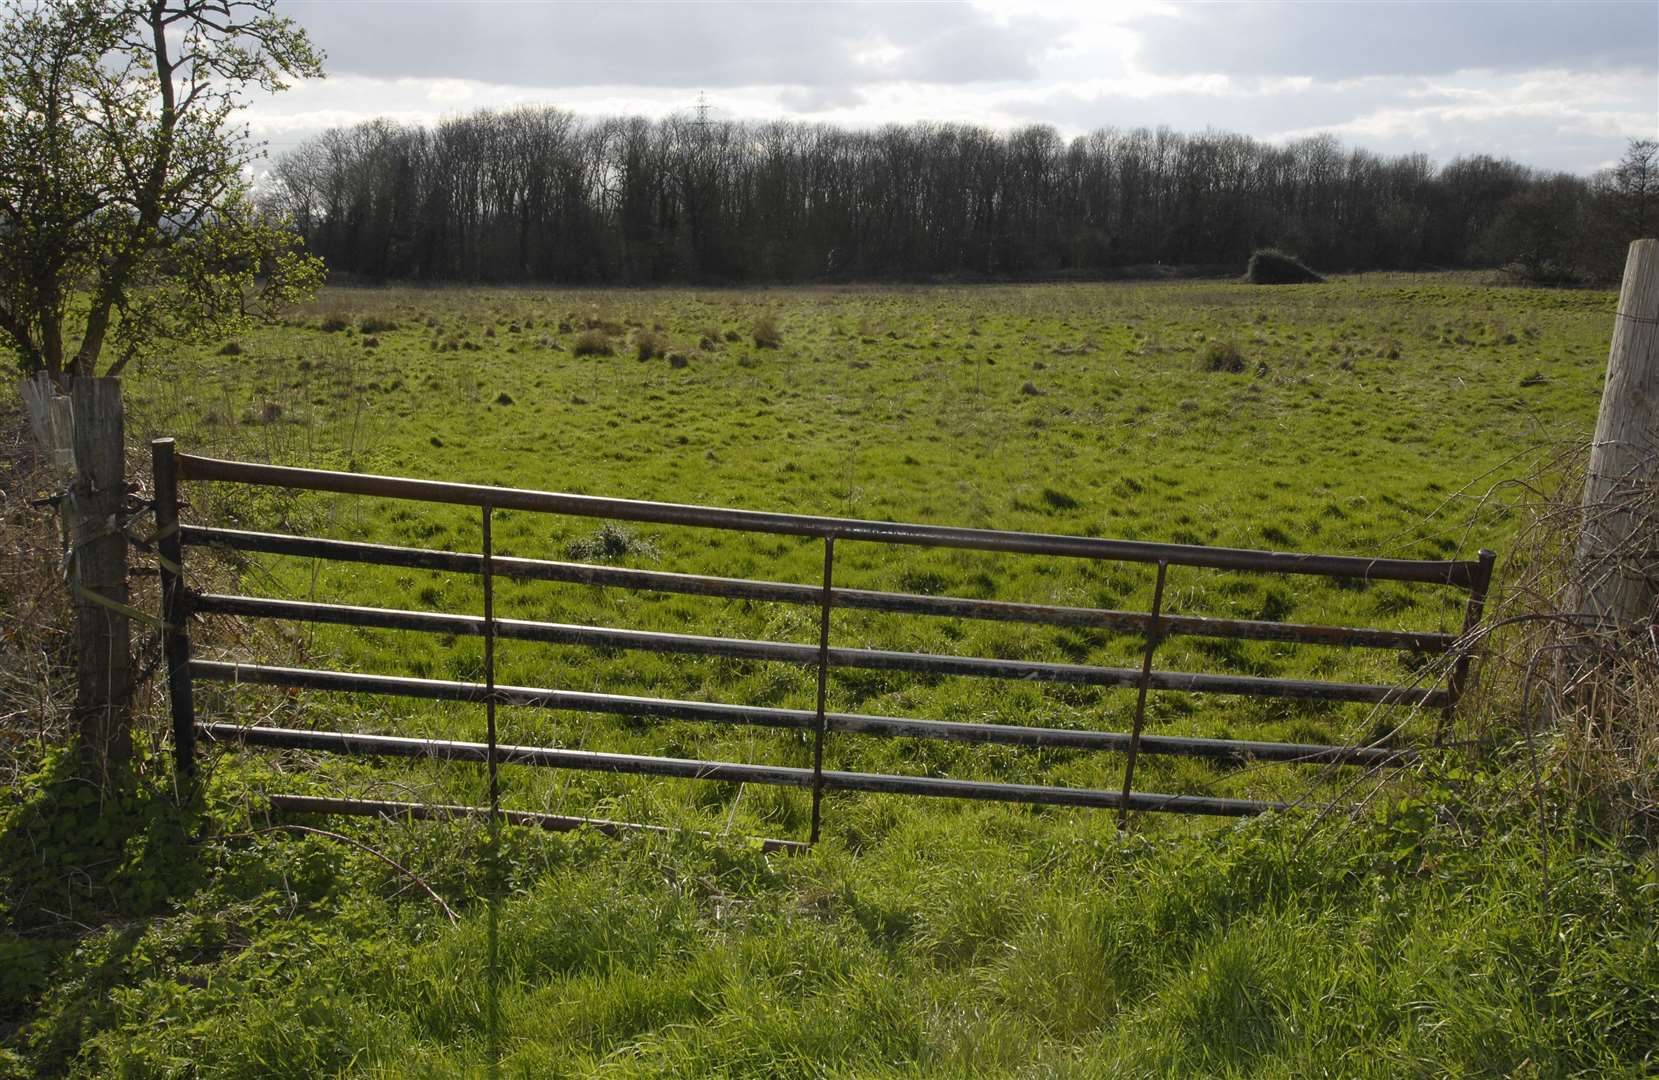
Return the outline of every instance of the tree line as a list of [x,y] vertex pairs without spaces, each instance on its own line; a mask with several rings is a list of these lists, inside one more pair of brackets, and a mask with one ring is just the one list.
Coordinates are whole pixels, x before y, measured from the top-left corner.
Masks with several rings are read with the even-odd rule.
[[335,271],[377,279],[645,284],[671,282],[783,282],[889,278],[1090,276],[1154,264],[1240,268],[1255,247],[1281,246],[1326,271],[1514,264],[1535,278],[1616,275],[1625,242],[1659,219],[1659,144],[1635,141],[1621,166],[1592,177],[1543,172],[1506,159],[1468,155],[1438,167],[1422,154],[1383,156],[1319,135],[1277,146],[1232,133],[1104,129],[1068,140],[1046,125],[1001,132],[970,125],[921,123],[858,131],[805,123],[706,121],[685,117],[587,119],[546,107],[479,112],[423,128],[378,120],[325,132],[277,160],[264,197]]

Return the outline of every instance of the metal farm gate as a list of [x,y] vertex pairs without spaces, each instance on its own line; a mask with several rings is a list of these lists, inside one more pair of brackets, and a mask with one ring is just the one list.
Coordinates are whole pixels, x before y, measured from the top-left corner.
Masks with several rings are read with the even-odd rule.
[[[176,453],[173,439],[152,442],[169,684],[177,770],[187,778],[195,771],[197,740],[379,757],[425,757],[485,764],[489,774],[489,808],[275,795],[274,809],[434,818],[476,813],[550,827],[653,828],[632,823],[499,810],[496,775],[505,764],[785,786],[811,791],[810,843],[819,839],[825,792],[862,791],[1111,809],[1237,816],[1280,808],[1280,803],[1133,790],[1136,757],[1145,754],[1386,768],[1416,759],[1409,746],[1305,744],[1142,734],[1148,693],[1156,690],[1360,703],[1451,711],[1468,681],[1471,658],[1467,643],[1479,623],[1496,556],[1488,550],[1469,561],[1370,559],[882,522],[627,500],[227,461]],[[503,509],[621,521],[816,538],[822,541],[822,580],[811,584],[694,575],[495,555],[491,538],[492,512]],[[1156,565],[1157,578],[1149,611],[1126,611],[842,588],[834,584],[837,543],[898,544]],[[805,710],[497,684],[494,643],[503,640],[783,662],[816,670],[816,708]],[[1462,634],[1176,615],[1163,611],[1166,573],[1171,566],[1451,587],[1467,593]],[[476,554],[179,524],[179,484],[224,482],[477,507],[483,542]],[[826,689],[831,668],[857,668],[998,679],[1018,679],[1135,690],[1134,721],[1126,733],[827,712]],[[187,621],[212,614],[482,637],[483,682],[452,681],[192,659]],[[478,575],[484,588],[481,614],[455,614],[192,592],[184,581],[185,549],[206,544],[233,550]],[[817,645],[497,618],[493,582],[498,577],[807,606],[818,612]],[[804,768],[499,744],[494,720],[497,705],[810,731],[814,764]],[[483,743],[240,725],[198,720],[192,694],[197,680],[478,703],[485,708],[487,738]],[[830,618],[837,608],[1104,630],[1140,635],[1145,640],[1138,669],[879,650],[833,645]],[[1106,790],[824,769],[824,743],[833,734],[1118,752],[1127,755],[1122,788]],[[1159,670],[1154,664],[1160,643],[1176,635],[1407,651],[1438,663],[1443,682],[1404,686]],[[768,840],[773,848],[798,849],[799,841]]]

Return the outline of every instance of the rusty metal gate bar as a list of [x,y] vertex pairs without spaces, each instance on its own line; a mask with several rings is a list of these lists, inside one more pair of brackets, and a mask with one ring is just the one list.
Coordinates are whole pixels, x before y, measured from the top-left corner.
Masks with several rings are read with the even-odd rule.
[[1134,770],[1139,750],[1145,713],[1146,701],[1151,679],[1153,656],[1160,640],[1159,631],[1162,603],[1167,574],[1168,563],[1160,561],[1158,565],[1149,623],[1144,646],[1141,675],[1137,688],[1137,699],[1126,761],[1123,786],[1124,802],[1120,807],[1118,823],[1120,828],[1126,827],[1128,816],[1128,797],[1131,793]]
[[600,497],[230,461],[190,455],[177,455],[180,479],[242,483],[456,505],[481,506],[595,518],[812,537],[835,535],[840,539],[1147,563],[1165,560],[1173,565],[1373,580],[1395,580],[1469,588],[1477,563],[1461,560],[1421,560],[1307,554],[1017,532],[826,517]]
[[[879,522],[624,500],[231,462],[176,454],[172,439],[153,445],[168,668],[178,773],[192,776],[196,734],[217,740],[375,756],[426,756],[484,763],[489,770],[490,804],[482,808],[428,807],[431,817],[475,813],[501,823],[499,766],[503,763],[803,787],[812,795],[811,842],[820,838],[822,794],[835,789],[1118,809],[1151,810],[1230,815],[1261,813],[1280,804],[1226,798],[1134,792],[1134,767],[1140,753],[1374,767],[1402,765],[1417,757],[1411,748],[1281,743],[1144,734],[1146,695],[1156,689],[1451,709],[1467,682],[1472,658],[1466,647],[1480,621],[1495,556],[1485,550],[1473,561],[1370,559]],[[820,587],[495,556],[491,515],[498,508],[819,538],[825,545]],[[833,576],[836,539],[1157,564],[1151,611],[1132,612],[835,588]],[[546,643],[778,661],[815,667],[817,700],[812,711],[501,686],[496,682],[495,643],[501,637]],[[1436,584],[1469,590],[1463,633],[1341,627],[1167,614],[1162,608],[1169,565]],[[235,482],[480,507],[483,549],[478,555],[178,524],[180,479]],[[1135,688],[1135,720],[1129,734],[831,713],[826,704],[830,666]],[[484,684],[191,660],[185,620],[195,612],[483,636]],[[484,617],[191,593],[182,576],[182,549],[193,545],[480,574],[484,593]],[[495,575],[817,606],[820,638],[815,646],[496,618],[494,607]],[[812,730],[813,765],[806,769],[499,745],[495,714],[499,704]],[[485,744],[196,723],[192,696],[195,679],[484,703]],[[865,610],[1141,632],[1147,638],[1139,671],[1085,665],[831,647],[831,613],[837,604]],[[1126,752],[1124,789],[1109,791],[824,770],[824,744],[830,732]],[[1171,634],[1387,649],[1454,656],[1446,686],[1409,687],[1154,670],[1154,651]],[[336,812],[416,814],[411,805],[324,799]],[[615,831],[628,824],[533,814],[555,829],[583,823]],[[798,842],[768,841],[778,851]]]
[[820,837],[821,807],[823,788],[823,753],[826,730],[826,709],[831,611],[833,600],[834,535],[824,537],[823,579],[820,617],[813,758],[814,782],[812,792],[810,827],[810,842],[815,844]]
[[[496,575],[521,580],[549,581],[817,607],[822,601],[818,585],[751,580],[499,556],[494,561]],[[837,607],[894,613],[1090,628],[1144,634],[1148,627],[1148,613],[838,588],[832,590]],[[417,569],[479,574],[479,556],[472,554],[189,525],[180,531],[185,545],[215,547],[241,552],[287,555]],[[1441,632],[1345,627],[1166,614],[1161,621],[1165,636],[1185,635],[1440,653],[1456,645],[1459,635]]]
[[485,706],[486,716],[488,805],[487,809],[488,845],[486,860],[487,924],[486,1034],[490,1060],[498,1062],[500,1058],[499,1033],[499,904],[502,884],[500,830],[502,822],[499,800],[499,749],[497,737],[497,705],[495,659],[495,632],[492,522],[493,508],[486,503],[480,511],[483,608],[483,644],[486,687]]
[[484,506],[481,512],[482,581],[484,618],[483,639],[486,694],[485,699],[487,740],[489,751],[487,766],[489,807],[492,824],[499,822],[499,756],[497,750],[497,702],[495,668],[495,629],[492,560],[492,507]]
[[[612,648],[778,662],[814,667],[818,661],[817,645],[648,631],[620,630],[608,627],[497,618],[496,637],[561,645]],[[828,659],[832,666],[949,675],[1129,688],[1139,685],[1140,669],[830,646]],[[1436,708],[1445,704],[1448,691],[1440,688],[1153,670],[1148,683],[1154,689]],[[328,604],[207,593],[195,595],[191,604],[195,612],[469,636],[481,635],[484,623],[478,616]]]
[[1495,563],[1495,553],[1483,549],[1479,554],[1475,570],[1473,574],[1459,641],[1459,651],[1447,679],[1447,700],[1442,709],[1435,737],[1435,745],[1442,746],[1451,724],[1456,705],[1465,690],[1473,657],[1473,643],[1471,637],[1483,618],[1485,603]]
[[[815,711],[513,686],[496,686],[496,699],[511,706],[643,718],[680,719],[719,724],[736,724],[811,732],[817,723]],[[826,712],[826,732],[1025,747],[1127,752],[1128,733],[949,721]],[[408,697],[425,700],[482,703],[486,692],[483,684],[239,663],[195,660],[190,667],[192,678],[231,684]],[[1284,743],[1223,738],[1142,735],[1140,753],[1204,758],[1238,765],[1249,761],[1351,766],[1372,768],[1410,765],[1419,759],[1413,748]]]

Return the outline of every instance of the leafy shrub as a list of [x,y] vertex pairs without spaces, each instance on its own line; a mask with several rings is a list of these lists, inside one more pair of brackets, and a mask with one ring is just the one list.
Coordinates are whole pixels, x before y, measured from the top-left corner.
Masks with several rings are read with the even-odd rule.
[[576,356],[614,356],[614,347],[610,336],[601,330],[589,328],[578,335],[572,347],[572,353]]
[[605,522],[592,534],[575,540],[567,545],[566,552],[569,558],[581,561],[612,562],[629,555],[636,555],[655,560],[661,556],[655,544],[627,528],[612,522]]
[[754,324],[752,333],[754,342],[757,347],[773,349],[780,347],[782,339],[782,333],[775,316],[768,313],[757,318]]
[[1203,368],[1210,372],[1242,373],[1246,365],[1245,358],[1234,343],[1230,341],[1212,341],[1207,344],[1202,355]]
[[1295,284],[1324,282],[1324,278],[1301,262],[1295,255],[1276,249],[1269,248],[1256,250],[1250,258],[1246,273],[1246,280],[1254,284]]

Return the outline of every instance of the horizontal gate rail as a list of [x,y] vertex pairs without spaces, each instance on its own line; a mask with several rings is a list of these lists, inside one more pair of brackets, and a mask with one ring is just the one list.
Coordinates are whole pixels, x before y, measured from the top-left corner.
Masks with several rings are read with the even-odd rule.
[[[474,816],[553,829],[661,830],[603,819],[499,809],[496,764],[783,786],[812,793],[811,841],[818,838],[820,798],[831,791],[886,793],[1119,810],[1238,816],[1283,809],[1283,803],[1217,796],[1139,792],[1131,789],[1136,755],[1177,755],[1235,764],[1258,762],[1381,770],[1418,762],[1418,750],[1390,745],[1334,745],[1146,734],[1142,729],[1150,690],[1440,709],[1441,732],[1470,676],[1469,645],[1476,633],[1496,556],[1484,550],[1473,560],[1375,559],[900,523],[633,500],[255,464],[179,454],[167,439],[153,442],[166,620],[180,631],[164,638],[179,772],[192,773],[196,738],[256,747],[483,763],[490,769],[489,807],[277,795],[272,809],[440,820]],[[823,545],[822,585],[500,556],[490,545],[490,514],[508,509],[612,520],[802,537]],[[838,541],[920,546],[1156,565],[1159,583],[1150,611],[1132,611],[837,587],[834,556]],[[785,663],[817,672],[817,708],[793,709],[497,684],[493,644],[504,639],[559,646]],[[240,483],[481,508],[482,551],[455,552],[179,523],[179,481]],[[1338,626],[1172,613],[1162,601],[1166,571],[1173,567],[1455,587],[1467,593],[1462,632]],[[479,683],[193,659],[184,626],[191,615],[217,615],[484,638],[486,667]],[[832,712],[824,706],[829,671],[848,668],[1136,690],[1133,727],[1128,732]],[[182,578],[183,552],[197,547],[480,576],[484,584],[484,615],[192,592]],[[495,617],[492,584],[496,577],[816,608],[817,643],[762,640]],[[812,768],[500,744],[493,725],[497,706],[811,732]],[[198,722],[191,694],[194,681],[479,704],[487,711],[485,743]],[[1138,668],[835,646],[830,621],[836,609],[1074,628],[1143,639]],[[824,769],[825,739],[834,734],[1124,754],[1126,763],[1121,791]],[[1156,669],[1154,653],[1171,637],[1201,637],[1396,651],[1442,661],[1432,681],[1402,685]],[[800,850],[798,841],[764,840],[767,850]]]
[[[818,663],[819,648],[811,645],[495,618],[495,633],[502,638],[562,645],[625,649],[810,665]],[[1142,680],[1142,673],[1132,669],[1049,662],[1008,660],[851,648],[830,648],[828,654],[831,666],[1061,683],[1105,687],[1134,687]],[[481,637],[487,621],[475,616],[210,594],[197,596],[194,607],[198,612]],[[1440,707],[1448,700],[1445,690],[1262,677],[1152,671],[1147,683],[1152,689],[1317,700]]]
[[[1107,809],[1161,810],[1220,816],[1246,816],[1284,808],[1288,804],[1203,796],[1132,793],[1128,798],[1116,791],[823,770],[820,779],[824,789]],[[545,767],[738,783],[752,783],[810,789],[816,780],[814,769],[502,744],[495,748],[500,762]],[[316,750],[360,756],[382,756],[476,762],[487,761],[491,745],[481,743],[202,722],[197,731],[209,739],[282,749]]]
[[[371,816],[397,820],[444,821],[462,819],[489,819],[493,813],[489,807],[279,794],[273,794],[268,799],[270,808],[275,814],[296,813]],[[586,829],[609,835],[640,833],[671,835],[681,831],[669,827],[599,818],[581,817],[529,811],[495,810],[494,814],[507,823],[564,832]],[[808,843],[764,837],[757,842],[763,852],[799,853],[811,849]]]
[[[735,599],[818,606],[822,591],[818,586],[599,566],[592,564],[493,556],[491,565],[496,576]],[[853,609],[1099,629],[1144,634],[1151,628],[1147,613],[1094,608],[1057,606],[840,588],[832,589],[833,606]],[[481,555],[185,525],[181,536],[186,545],[222,547],[240,551],[316,558],[416,569],[479,574],[483,565]],[[1346,627],[1165,614],[1159,622],[1163,636],[1200,636],[1441,653],[1455,644],[1458,635],[1439,632]]]
[[737,531],[1032,554],[1127,562],[1156,563],[1227,570],[1301,574],[1367,580],[1391,580],[1468,587],[1476,583],[1477,561],[1389,559],[1292,553],[848,519],[600,497],[249,463],[178,454],[175,458],[181,479],[248,483],[297,489],[660,524],[715,528]]
[[[810,731],[818,716],[813,710],[750,706],[502,685],[493,691],[501,705],[657,719],[673,719]],[[826,726],[830,732],[1032,747],[1125,752],[1131,742],[1128,734],[1090,730],[944,721],[826,712]],[[216,682],[406,697],[481,704],[488,693],[479,683],[192,660],[190,671],[193,677]],[[1254,761],[1354,765],[1370,768],[1410,765],[1418,759],[1413,749],[1359,746],[1337,746],[1175,736],[1142,735],[1139,753],[1196,757],[1234,762]]]

